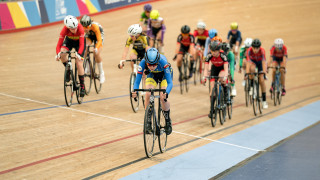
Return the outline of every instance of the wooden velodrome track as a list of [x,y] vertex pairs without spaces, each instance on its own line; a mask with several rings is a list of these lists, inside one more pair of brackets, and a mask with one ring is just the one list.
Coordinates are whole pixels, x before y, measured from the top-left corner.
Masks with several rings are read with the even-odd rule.
[[[145,158],[142,135],[143,109],[134,114],[131,109],[128,94],[128,86],[131,69],[128,65],[123,71],[117,68],[124,46],[128,26],[138,21],[143,5],[94,16],[94,20],[103,25],[105,32],[105,45],[102,53],[106,80],[100,95],[93,91],[83,99],[86,103],[66,108],[63,93],[63,65],[54,60],[56,43],[63,23],[33,30],[0,35],[0,134],[0,179],[79,179],[93,176],[102,179],[117,179],[146,168],[211,142],[200,137],[203,136],[214,140],[234,133],[320,99],[320,73],[319,69],[320,31],[320,1],[314,0],[257,1],[251,0],[236,1],[190,0],[166,0],[152,3],[154,9],[158,9],[165,20],[167,28],[165,36],[165,54],[174,66],[174,85],[178,84],[177,68],[172,60],[178,34],[182,25],[187,24],[194,29],[199,19],[205,20],[208,28],[216,28],[221,36],[225,38],[231,21],[238,21],[244,39],[249,37],[261,39],[268,56],[273,40],[279,37],[283,38],[287,46],[290,59],[287,64],[287,93],[281,106],[274,107],[268,96],[269,107],[261,117],[255,118],[252,109],[244,107],[244,96],[240,73],[235,75],[237,91],[232,120],[228,120],[223,126],[219,124],[213,129],[207,116],[209,109],[208,87],[191,85],[188,94],[180,95],[178,86],[174,87],[170,95],[171,111],[174,132],[168,138],[168,151],[149,159]],[[267,88],[270,88],[271,74],[267,83]]]

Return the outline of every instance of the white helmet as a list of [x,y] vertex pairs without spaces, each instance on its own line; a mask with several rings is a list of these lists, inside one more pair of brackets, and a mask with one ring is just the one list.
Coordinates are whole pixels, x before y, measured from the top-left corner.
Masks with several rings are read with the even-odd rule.
[[135,36],[142,33],[142,27],[138,24],[135,24],[131,25],[128,29],[128,34],[131,36]]
[[253,39],[251,38],[246,38],[246,40],[244,42],[245,47],[247,48],[251,47],[251,46]]
[[275,38],[274,45],[275,47],[279,49],[281,49],[283,47],[284,41],[280,38],[276,39]]
[[78,20],[76,19],[77,18],[71,15],[69,15],[64,18],[64,23],[67,28],[71,28],[73,29],[78,27]]
[[200,21],[199,23],[198,21],[197,28],[201,29],[205,29],[206,28],[206,24],[204,22]]

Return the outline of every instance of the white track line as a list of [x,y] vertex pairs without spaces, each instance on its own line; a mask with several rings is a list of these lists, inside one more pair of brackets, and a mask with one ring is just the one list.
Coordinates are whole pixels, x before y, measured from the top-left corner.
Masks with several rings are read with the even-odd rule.
[[[103,115],[86,111],[76,109],[53,104],[48,103],[40,101],[34,100],[27,98],[19,97],[2,93],[0,93],[0,95],[1,95],[13,98],[29,101],[33,102],[47,105],[52,106],[56,106],[56,107],[68,110],[79,112],[87,114],[94,115],[99,117],[103,117],[120,121],[138,125],[142,126],[143,124],[130,121],[119,118]],[[172,131],[175,133],[179,134],[196,138],[219,143],[228,145],[240,148],[258,152],[262,151],[266,151],[264,150],[259,150],[247,147],[241,146],[234,144],[233,144],[211,139],[198,136],[185,133],[176,131]]]

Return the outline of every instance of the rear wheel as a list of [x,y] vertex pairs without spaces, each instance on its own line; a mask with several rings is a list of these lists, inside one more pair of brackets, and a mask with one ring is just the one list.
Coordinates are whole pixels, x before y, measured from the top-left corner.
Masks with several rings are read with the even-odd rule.
[[92,82],[92,64],[88,56],[84,61],[83,65],[84,67],[84,77],[85,87],[86,95],[90,95],[89,94],[91,90]]
[[224,91],[223,87],[220,86],[219,102],[219,105],[220,109],[219,114],[220,124],[223,125],[225,121],[226,113],[225,98]]
[[101,92],[102,84],[100,84],[100,72],[98,72],[99,70],[98,66],[95,60],[93,60],[93,77],[95,88],[97,94],[99,94],[100,90]]
[[183,68],[184,75],[184,79],[186,91],[187,93],[189,89],[188,82],[189,77],[188,74],[188,70],[189,66],[187,65],[189,65],[188,58],[185,54],[185,58],[183,62],[183,66],[184,70]]
[[70,70],[68,70],[68,66],[66,66],[64,76],[64,93],[66,105],[69,107],[72,105],[73,93],[74,93],[73,88],[73,78],[72,74]]
[[133,72],[132,71],[130,78],[129,87],[130,99],[132,110],[136,113],[139,109],[139,100],[140,98],[139,93],[136,98],[133,98],[131,94],[133,91],[135,81],[136,77],[136,74]]
[[76,65],[75,64],[74,73],[74,81],[75,79],[74,83],[74,87],[76,87],[76,92],[77,100],[78,104],[81,104],[83,101],[83,97],[80,96],[80,92],[81,88],[80,81],[77,71]]
[[155,117],[154,110],[151,104],[149,104],[145,112],[144,123],[143,132],[144,144],[145,152],[148,158],[152,157],[153,153],[155,137]]
[[159,100],[158,113],[158,121],[159,125],[156,130],[156,134],[158,135],[158,141],[161,154],[162,152],[163,154],[166,150],[167,140],[167,135],[165,131],[166,121],[165,123],[165,118],[163,114],[163,112],[162,110],[160,101]]

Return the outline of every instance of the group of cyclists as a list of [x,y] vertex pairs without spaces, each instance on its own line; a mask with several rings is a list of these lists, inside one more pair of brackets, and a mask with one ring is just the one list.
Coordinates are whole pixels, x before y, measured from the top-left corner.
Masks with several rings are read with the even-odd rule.
[[[276,39],[270,51],[270,55],[269,62],[267,62],[264,48],[261,47],[262,42],[258,39],[247,38],[241,47],[242,39],[241,33],[236,22],[231,23],[227,37],[224,42],[216,29],[207,30],[205,23],[201,21],[197,23],[197,28],[192,34],[190,26],[184,24],[181,28],[181,32],[177,38],[177,43],[173,60],[176,61],[179,72],[179,76],[178,80],[181,81],[185,78],[191,78],[195,71],[193,65],[200,53],[203,53],[201,63],[205,63],[204,68],[204,72],[201,83],[206,83],[207,76],[218,76],[223,85],[230,83],[232,88],[231,95],[236,97],[236,91],[234,77],[235,65],[239,58],[239,73],[245,70],[244,79],[250,78],[250,83],[253,83],[253,77],[247,74],[254,72],[257,68],[259,72],[263,72],[259,75],[262,92],[263,108],[268,108],[266,97],[265,73],[268,72],[267,66],[278,66],[285,67],[281,69],[282,96],[286,94],[285,85],[285,72],[287,53],[287,49],[282,39]],[[145,4],[143,13],[141,14],[140,23],[134,24],[129,27],[127,31],[129,36],[126,41],[122,56],[122,60],[126,60],[131,44],[132,48],[129,54],[129,59],[140,59],[137,76],[131,96],[135,97],[139,94],[134,90],[139,88],[139,84],[143,78],[147,89],[155,89],[159,83],[162,89],[166,89],[166,93],[161,93],[160,97],[166,123],[166,132],[168,135],[172,132],[172,128],[170,114],[170,104],[168,100],[169,95],[173,86],[172,79],[172,68],[168,60],[164,55],[164,45],[163,41],[166,28],[163,19],[160,15],[158,10],[153,10],[151,4]],[[78,71],[80,83],[80,95],[82,98],[85,94],[84,79],[85,70],[82,62],[87,55],[87,45],[95,44],[94,54],[100,73],[100,83],[105,83],[105,77],[102,64],[101,52],[104,40],[104,35],[102,26],[86,15],[81,18],[79,24],[76,17],[69,15],[64,18],[64,26],[60,33],[59,40],[56,47],[56,61],[60,60],[65,67],[67,60],[66,53],[61,53],[76,48],[76,64]],[[181,71],[182,59],[185,53],[190,53],[190,57],[189,74],[184,78]],[[149,102],[150,93],[146,93],[146,104],[150,103]],[[270,92],[272,92],[275,73],[274,71]],[[210,78],[210,82],[212,89],[215,80]],[[211,88],[210,96],[214,96]],[[123,64],[120,64],[119,68],[123,68]],[[158,47],[154,48],[156,43],[158,43]],[[133,71],[133,61],[132,66]]]

